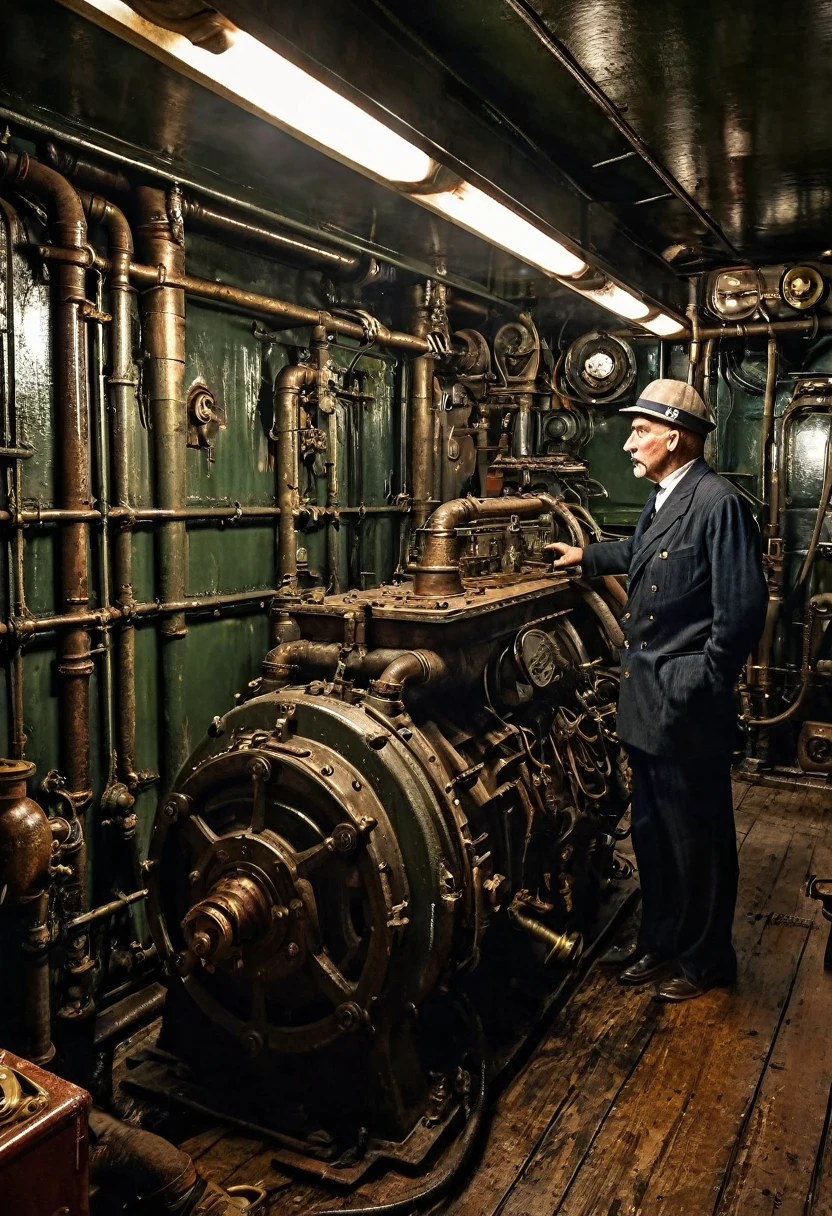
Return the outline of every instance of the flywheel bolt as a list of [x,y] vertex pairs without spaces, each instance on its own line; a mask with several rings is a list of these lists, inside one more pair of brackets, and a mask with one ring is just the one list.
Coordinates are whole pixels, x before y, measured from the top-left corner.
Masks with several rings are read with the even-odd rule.
[[263,1037],[258,1031],[249,1029],[243,1032],[240,1042],[243,1050],[246,1055],[250,1057],[254,1057],[260,1053],[264,1046],[264,1041]]
[[348,853],[354,850],[358,842],[358,833],[352,824],[344,823],[336,826],[332,833],[332,839],[336,850],[341,853]]
[[334,1016],[339,1029],[344,1032],[349,1032],[358,1028],[366,1019],[365,1011],[355,1002],[344,1002],[336,1008]]

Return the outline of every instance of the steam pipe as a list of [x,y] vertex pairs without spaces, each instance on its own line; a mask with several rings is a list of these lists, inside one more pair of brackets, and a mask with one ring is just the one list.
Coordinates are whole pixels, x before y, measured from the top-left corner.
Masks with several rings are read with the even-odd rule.
[[232,239],[236,237],[243,242],[255,244],[279,257],[283,257],[319,268],[339,279],[357,278],[367,260],[359,255],[316,244],[311,240],[246,220],[215,208],[192,197],[186,197],[183,201],[183,215],[194,228]]
[[801,685],[795,698],[785,711],[773,717],[754,719],[745,719],[749,726],[768,728],[779,724],[794,716],[805,700],[811,681],[812,669],[811,660],[812,638],[815,617],[832,615],[832,594],[827,593],[813,596],[810,600],[804,621],[802,644],[801,669]]
[[[325,671],[334,671],[342,657],[342,643],[329,643],[299,639],[281,643],[268,653],[263,664],[264,675],[271,678],[286,679],[296,670],[309,668]],[[393,661],[409,652],[391,648],[380,648],[367,651],[357,648],[350,651],[344,660],[345,672],[349,675],[359,674],[378,678]]]
[[[413,360],[410,377],[410,450],[413,509],[412,531],[423,528],[431,512],[435,466],[434,439],[434,383],[435,361],[430,353],[423,353]],[[413,288],[410,322],[414,331],[425,344],[431,325],[428,303],[429,284],[419,284]]]
[[316,369],[306,364],[285,366],[278,375],[275,385],[274,424],[273,437],[277,444],[276,457],[277,502],[280,511],[278,527],[278,581],[280,592],[293,597],[298,595],[297,570],[297,546],[295,522],[295,512],[300,509],[298,439],[300,394],[302,390],[314,387],[317,383]]
[[[166,288],[249,312],[280,318],[287,326],[324,324],[328,331],[361,341],[365,340],[365,331],[362,325],[339,315],[316,310],[291,302],[233,287],[223,283],[187,275],[162,264],[150,265],[130,262],[130,279],[141,288]],[[38,257],[62,264],[80,265],[105,271],[109,270],[109,259],[97,255],[92,251],[42,245],[36,246]],[[419,355],[431,352],[429,342],[416,334],[392,330],[379,324],[377,344]],[[141,186],[138,191],[151,189]]]
[[395,658],[385,667],[380,676],[373,684],[372,690],[376,695],[393,696],[400,701],[406,685],[415,682],[421,684],[438,683],[448,675],[446,662],[434,651],[422,649],[403,652]]
[[[141,297],[143,344],[146,360],[146,385],[154,438],[157,506],[178,510],[185,506],[187,494],[186,476],[185,331],[185,292],[177,283],[184,274],[185,262],[184,237],[175,232],[169,218],[164,192],[153,187],[139,186],[136,191],[139,237],[143,253],[158,267],[159,274]],[[163,791],[168,788],[190,752],[185,700],[184,641],[187,632],[183,613],[165,615],[160,626],[163,684]],[[157,540],[160,598],[166,603],[185,599],[187,559],[186,523],[175,519],[161,523]]]
[[[59,467],[62,508],[72,511],[85,511],[91,507],[85,320],[87,307],[84,270],[80,264],[58,263],[54,275],[57,292],[54,329],[56,345],[55,394],[57,408]],[[61,716],[63,763],[68,792],[78,812],[90,802],[90,716],[89,683],[93,669],[89,635],[81,625],[68,628],[61,639],[57,669],[61,679]],[[87,228],[80,199],[68,182],[52,169],[31,160],[27,154],[0,150],[0,179],[34,194],[44,202],[53,222],[53,232],[62,246],[80,255],[86,247]],[[83,616],[89,603],[87,567],[87,531],[85,523],[67,524],[60,536],[60,601],[69,616]],[[75,856],[81,902],[86,902],[86,854],[82,847]]]
[[[768,504],[768,516],[765,525],[768,601],[763,631],[758,645],[756,668],[753,673],[754,683],[758,685],[765,697],[768,693],[771,680],[770,668],[773,646],[782,607],[782,550],[780,538],[780,480],[776,445],[774,441],[777,370],[777,339],[770,334],[767,345],[767,366],[761,435],[760,472],[760,498]],[[785,430],[790,414],[788,408],[781,423],[781,433]]]
[[[222,283],[196,278],[160,265],[143,265],[131,264],[131,279],[142,287],[157,286],[180,290],[196,297],[227,304],[244,310],[280,318],[288,324],[310,325],[323,324],[331,332],[363,341],[366,334],[361,324],[335,314],[325,313],[290,302],[232,287]],[[376,342],[380,345],[407,351],[418,355],[430,351],[427,341],[414,334],[390,330],[381,324]]]
[[[113,497],[116,509],[130,509],[130,467],[129,442],[130,420],[136,406],[135,393],[137,384],[133,367],[131,332],[131,288],[129,278],[129,267],[133,252],[132,234],[123,213],[110,202],[81,191],[81,201],[90,224],[103,224],[107,229],[110,270],[108,285],[111,317],[110,368],[107,380],[111,426]],[[125,616],[117,639],[118,705],[117,728],[118,775],[132,791],[138,783],[135,760],[136,713],[135,674],[135,635],[132,622]],[[115,531],[113,549],[116,601],[119,607],[129,609],[133,602],[133,559],[132,536],[128,526],[120,526]]]

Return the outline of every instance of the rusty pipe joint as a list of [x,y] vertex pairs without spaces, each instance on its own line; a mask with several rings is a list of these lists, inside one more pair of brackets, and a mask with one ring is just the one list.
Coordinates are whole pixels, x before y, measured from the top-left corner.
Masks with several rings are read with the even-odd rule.
[[403,697],[406,686],[415,683],[423,685],[438,683],[447,677],[448,671],[445,661],[434,651],[420,649],[405,652],[394,659],[386,666],[379,678],[371,682],[369,702],[373,707],[390,716],[395,716],[403,710]]

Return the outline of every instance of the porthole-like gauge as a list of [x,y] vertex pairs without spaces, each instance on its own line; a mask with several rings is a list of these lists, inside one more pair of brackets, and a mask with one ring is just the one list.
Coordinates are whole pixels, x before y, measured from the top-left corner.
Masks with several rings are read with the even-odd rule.
[[757,270],[750,267],[741,267],[718,272],[711,276],[709,283],[708,302],[710,309],[716,316],[726,320],[740,321],[753,315],[760,302],[760,284]]
[[785,302],[794,309],[803,310],[811,308],[822,301],[826,293],[826,283],[820,272],[814,267],[803,265],[789,267],[783,274],[780,285],[781,293]]
[[603,332],[591,332],[575,340],[567,351],[564,363],[564,371],[570,390],[587,403],[599,405],[618,400],[632,387],[636,376],[636,363],[633,350],[627,342]]

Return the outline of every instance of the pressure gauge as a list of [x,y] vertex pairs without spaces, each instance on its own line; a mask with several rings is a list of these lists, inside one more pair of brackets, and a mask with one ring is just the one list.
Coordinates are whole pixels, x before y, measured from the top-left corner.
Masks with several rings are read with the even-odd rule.
[[816,268],[804,265],[789,267],[784,273],[779,286],[785,302],[793,308],[800,310],[806,310],[821,302],[826,292],[826,284],[824,278]]
[[564,363],[564,372],[569,385],[578,397],[590,404],[602,404],[616,400],[623,396],[633,384],[636,376],[636,362],[632,348],[623,340],[602,332],[591,332],[575,340],[567,351]]

